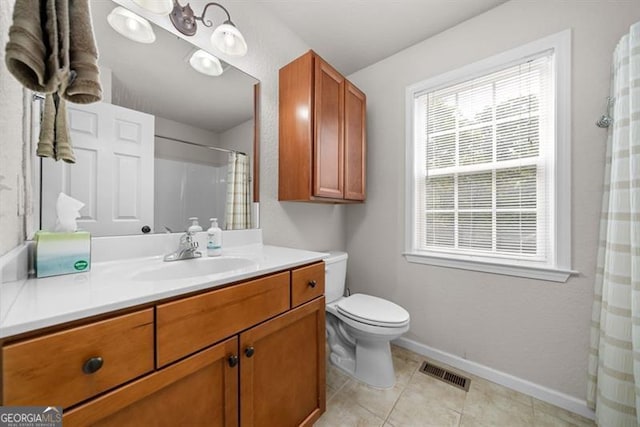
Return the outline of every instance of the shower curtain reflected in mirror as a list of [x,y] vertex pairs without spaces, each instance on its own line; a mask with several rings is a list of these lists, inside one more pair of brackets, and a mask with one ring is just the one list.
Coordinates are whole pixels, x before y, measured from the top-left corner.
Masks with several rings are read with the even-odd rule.
[[227,183],[225,229],[229,230],[246,229],[251,227],[251,200],[249,170],[250,170],[248,156],[244,154],[233,152],[229,154],[229,162],[227,172]]

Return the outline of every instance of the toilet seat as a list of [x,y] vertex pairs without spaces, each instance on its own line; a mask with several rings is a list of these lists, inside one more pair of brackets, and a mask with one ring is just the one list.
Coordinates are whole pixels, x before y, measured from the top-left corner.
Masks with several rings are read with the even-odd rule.
[[374,326],[392,328],[400,328],[405,326],[409,323],[410,317],[408,312],[403,308],[394,303],[384,299],[364,294],[355,294],[348,297],[342,298],[336,305],[337,312],[344,316],[349,318],[354,321]]

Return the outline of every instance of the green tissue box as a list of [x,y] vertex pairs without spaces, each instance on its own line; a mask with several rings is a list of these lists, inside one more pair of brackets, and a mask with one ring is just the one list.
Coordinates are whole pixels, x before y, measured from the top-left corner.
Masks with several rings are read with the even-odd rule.
[[90,271],[91,249],[91,239],[90,233],[85,231],[67,232],[58,232],[38,231],[35,236],[36,242],[36,252],[35,261],[36,277],[40,278],[58,275],[85,272]]

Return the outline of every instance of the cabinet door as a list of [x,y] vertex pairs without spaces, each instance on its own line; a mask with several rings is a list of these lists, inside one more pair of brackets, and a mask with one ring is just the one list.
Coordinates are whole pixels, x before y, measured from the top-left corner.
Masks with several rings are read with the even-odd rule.
[[70,411],[63,414],[63,423],[65,427],[76,426],[112,426],[116,427],[149,425],[170,427],[179,426],[209,426],[230,427],[238,425],[238,373],[237,358],[231,364],[229,357],[238,355],[238,339],[235,337],[202,351],[197,354],[93,400]]
[[315,68],[315,93],[314,112],[315,116],[314,125],[315,136],[314,141],[314,196],[343,199],[344,193],[344,110],[344,78],[327,63],[316,57]]
[[345,166],[344,179],[345,183],[344,194],[345,199],[361,201],[365,199],[366,177],[366,100],[365,94],[349,82],[345,81]]
[[323,296],[249,330],[240,335],[240,349],[241,357],[240,384],[242,397],[240,421],[242,427],[276,426],[280,427],[311,426],[325,410],[325,306]]

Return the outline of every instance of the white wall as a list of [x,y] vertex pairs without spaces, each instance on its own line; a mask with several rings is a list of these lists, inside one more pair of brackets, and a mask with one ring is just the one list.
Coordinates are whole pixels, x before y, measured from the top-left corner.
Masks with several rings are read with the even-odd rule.
[[250,119],[236,126],[218,134],[219,136],[219,147],[246,153],[252,158],[254,138],[254,120]]
[[[352,291],[362,291],[388,298],[406,307],[411,315],[410,338],[422,343],[567,394],[583,399],[586,393],[586,374],[590,321],[604,162],[606,132],[593,124],[602,113],[609,86],[609,68],[614,47],[631,23],[640,19],[640,2],[632,0],[614,2],[598,1],[513,0],[356,73],[348,77],[368,95],[368,196],[366,204],[347,207],[347,249],[349,253],[348,282]],[[572,235],[572,264],[581,273],[564,284],[407,263],[401,255],[404,248],[404,162],[405,126],[404,107],[406,86],[562,30],[573,28],[572,115]]]
[[[241,58],[228,57],[213,50],[209,42],[211,30],[201,30],[188,40],[201,48],[209,50],[225,61],[260,80],[261,90],[259,117],[260,123],[260,222],[265,243],[309,249],[343,249],[345,245],[345,207],[336,205],[320,205],[305,203],[277,202],[278,186],[278,70],[310,48],[293,32],[256,1],[224,2],[231,15],[233,21],[242,32],[249,47],[248,54]],[[159,17],[140,9],[130,0],[114,0],[179,36],[167,17]],[[214,8],[207,14],[217,24],[225,15]],[[194,0],[189,2],[197,14],[202,10],[205,0]]]
[[[5,48],[8,38],[8,32],[12,17],[14,0],[0,2],[0,130],[1,134],[0,141],[0,255],[4,254],[25,240],[25,211],[28,207],[25,198],[25,172],[30,171],[23,164],[26,155],[25,150],[23,128],[23,93],[22,86],[17,82],[4,65],[5,61]],[[30,149],[26,147],[28,153]]]

